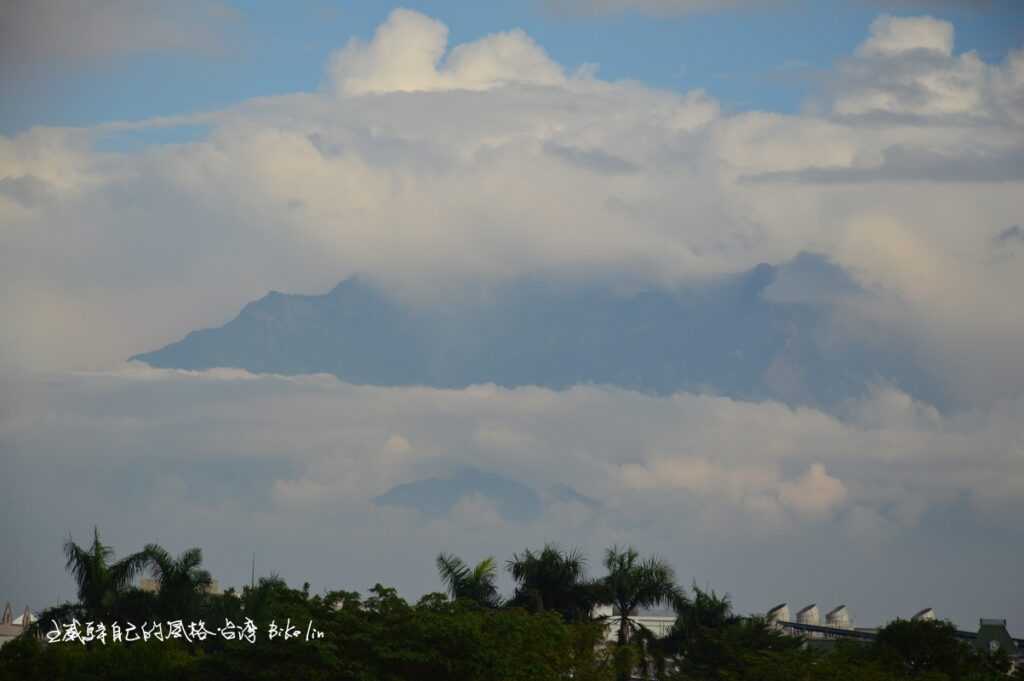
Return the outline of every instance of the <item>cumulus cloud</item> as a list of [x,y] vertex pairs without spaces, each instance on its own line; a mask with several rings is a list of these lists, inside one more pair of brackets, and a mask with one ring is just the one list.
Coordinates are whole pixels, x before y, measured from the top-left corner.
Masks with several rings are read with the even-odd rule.
[[843,63],[833,87],[835,94],[831,108],[836,115],[848,117],[901,118],[921,123],[957,119],[978,123],[1002,120],[1021,124],[1019,105],[1022,95],[1021,56],[1017,50],[1012,51],[1002,65],[987,64],[974,52],[954,54],[954,28],[950,22],[929,17],[894,17],[883,15],[872,23],[869,37],[857,48],[856,55]]
[[1024,319],[1005,313],[1022,283],[1018,248],[992,258],[991,235],[1021,222],[1019,158],[1024,64],[1020,51],[993,65],[954,51],[949,24],[930,19],[878,19],[861,49],[839,66],[833,100],[817,114],[724,113],[704,92],[675,93],[628,82],[604,82],[588,71],[567,72],[521,31],[503,32],[449,47],[445,25],[417,12],[397,10],[367,43],[352,42],[330,58],[323,91],[257,99],[208,115],[131,123],[132,127],[201,123],[206,132],[188,143],[155,145],[124,153],[101,151],[96,143],[126,124],[85,129],[38,128],[0,139],[0,308],[13,329],[0,340],[0,364],[40,367],[109,367],[136,353],[179,338],[192,329],[221,324],[269,289],[297,292],[327,291],[348,274],[364,273],[400,296],[425,303],[486,294],[489,286],[520,277],[603,278],[639,285],[669,286],[786,260],[805,250],[823,254],[854,277],[869,296],[843,303],[856,314],[836,334],[859,334],[905,344],[968,404],[1018,395],[1024,377],[1014,349],[1024,338]]
[[847,489],[841,481],[829,475],[821,463],[813,463],[805,474],[795,481],[783,483],[779,493],[780,499],[783,503],[802,513],[815,514],[829,511],[843,503],[847,496]]
[[565,78],[560,66],[552,61],[538,45],[521,30],[494,34],[474,42],[459,45],[446,55],[448,27],[438,21],[411,10],[395,9],[378,29],[368,45],[354,39],[343,49],[331,56],[328,70],[329,84],[338,92],[350,95],[374,93],[430,91],[459,89],[482,90],[508,83],[555,85],[563,83]]
[[884,15],[875,20],[870,27],[870,37],[858,47],[857,52],[865,56],[893,56],[918,50],[937,53],[947,57],[952,55],[953,47],[953,26],[948,22],[929,17],[895,17]]

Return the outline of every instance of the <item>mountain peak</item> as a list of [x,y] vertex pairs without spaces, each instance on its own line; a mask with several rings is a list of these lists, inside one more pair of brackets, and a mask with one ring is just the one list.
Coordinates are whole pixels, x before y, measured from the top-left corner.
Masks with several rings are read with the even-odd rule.
[[486,305],[453,303],[442,307],[414,307],[391,298],[362,277],[349,276],[324,295],[297,295],[271,291],[223,327],[198,331],[159,350],[133,357],[156,367],[202,369],[220,366],[283,374],[330,373],[347,382],[387,386],[418,385],[455,389],[486,382],[509,387],[531,385],[559,389],[581,384],[612,385],[654,394],[701,390],[744,399],[780,399],[790,403],[833,404],[864,393],[879,379],[940,405],[942,396],[907,356],[894,356],[885,348],[822,343],[832,323],[832,301],[859,291],[841,268],[815,254],[801,254],[784,265],[761,264],[748,271],[708,284],[681,291],[646,289],[630,293],[594,286],[576,290],[532,280],[493,291]]

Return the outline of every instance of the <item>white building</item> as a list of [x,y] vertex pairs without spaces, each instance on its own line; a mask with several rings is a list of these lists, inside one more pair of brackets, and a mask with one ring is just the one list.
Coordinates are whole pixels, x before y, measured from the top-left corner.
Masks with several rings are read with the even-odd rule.
[[[672,614],[635,613],[628,618],[632,622],[649,630],[657,637],[664,637],[670,632],[676,620],[676,616]],[[607,626],[606,633],[606,640],[610,642],[616,641],[621,620],[618,609],[606,605],[595,608],[594,617],[606,617]]]
[[[140,578],[138,589],[152,593],[158,593],[160,588],[158,580],[151,578]],[[214,595],[220,595],[222,592],[218,580],[213,579],[208,587],[203,589],[203,593]]]
[[26,606],[22,614],[15,618],[12,611],[9,601],[0,616],[0,646],[22,634],[26,627],[34,622],[38,621],[38,617]]

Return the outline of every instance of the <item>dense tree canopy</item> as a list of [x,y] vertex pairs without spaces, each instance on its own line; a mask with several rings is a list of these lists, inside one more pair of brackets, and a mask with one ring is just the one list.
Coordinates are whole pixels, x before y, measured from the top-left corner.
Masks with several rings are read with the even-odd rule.
[[522,607],[532,612],[551,611],[557,612],[568,622],[584,621],[590,618],[594,607],[601,599],[601,584],[586,579],[586,561],[578,549],[564,552],[552,544],[547,544],[538,553],[528,548],[521,553],[514,554],[506,565],[516,584],[516,589],[509,605]]
[[145,551],[133,554],[111,564],[114,553],[112,548],[101,542],[98,527],[94,529],[93,542],[87,547],[82,547],[75,543],[70,536],[64,545],[67,569],[76,581],[79,604],[88,616],[99,619],[110,615],[117,600],[146,565],[148,557]]
[[[309,584],[295,590],[274,574],[236,592],[212,593],[199,548],[175,557],[155,544],[112,564],[113,550],[100,542],[98,530],[88,548],[66,543],[67,566],[78,586],[78,601],[48,609],[28,633],[0,649],[0,681],[129,679],[407,681],[610,681],[619,677],[667,681],[1003,681],[1024,679],[1019,669],[1013,677],[1007,655],[980,653],[956,638],[949,623],[896,621],[882,629],[873,643],[838,643],[826,651],[780,632],[761,618],[735,615],[728,597],[693,586],[689,595],[675,585],[672,569],[654,556],[643,560],[635,549],[614,547],[605,554],[606,576],[587,580],[584,557],[577,551],[564,552],[552,545],[514,554],[507,564],[517,589],[504,604],[495,585],[496,562],[489,558],[472,567],[448,553],[437,557],[439,576],[448,593],[431,593],[412,604],[380,584],[364,595],[343,590],[310,595]],[[657,639],[628,616],[655,604],[670,604],[677,614],[669,635]],[[148,640],[113,641],[113,630],[130,622],[149,624]],[[160,587],[156,595],[131,587],[132,578],[148,568]],[[593,618],[594,604],[608,604],[627,617]],[[75,640],[50,641],[54,631],[80,633]]]

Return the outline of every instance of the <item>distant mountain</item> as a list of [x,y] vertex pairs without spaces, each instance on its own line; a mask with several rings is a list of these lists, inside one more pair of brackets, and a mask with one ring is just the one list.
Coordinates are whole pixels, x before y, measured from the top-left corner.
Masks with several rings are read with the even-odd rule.
[[449,478],[431,478],[398,485],[374,499],[375,504],[413,509],[427,515],[443,515],[465,498],[478,496],[493,504],[500,515],[505,519],[521,522],[532,520],[539,515],[542,509],[541,497],[530,487],[522,483],[494,474],[467,467]]
[[492,504],[503,519],[515,522],[528,522],[538,517],[545,505],[561,503],[577,503],[591,510],[599,510],[602,506],[601,502],[581,494],[568,485],[560,484],[554,485],[540,493],[524,483],[471,467],[463,467],[447,478],[429,478],[397,485],[373,500],[378,505],[412,509],[429,516],[444,515],[464,499],[478,497]]
[[421,385],[453,389],[483,382],[507,386],[535,385],[558,389],[580,384],[606,384],[657,394],[696,390],[746,399],[779,399],[791,404],[833,404],[863,393],[873,382],[884,381],[941,406],[942,392],[919,371],[904,351],[876,342],[853,341],[835,329],[843,301],[862,293],[844,271],[818,255],[804,254],[780,266],[765,265],[700,286],[676,290],[646,290],[623,293],[603,286],[567,287],[524,281],[500,289],[487,302],[415,307],[404,305],[360,278],[350,278],[323,295],[298,295],[273,292],[245,306],[236,318],[219,328],[194,331],[179,342],[130,358],[157,367],[200,370],[215,367],[235,367],[258,373],[331,373],[350,383],[388,386]]

